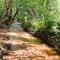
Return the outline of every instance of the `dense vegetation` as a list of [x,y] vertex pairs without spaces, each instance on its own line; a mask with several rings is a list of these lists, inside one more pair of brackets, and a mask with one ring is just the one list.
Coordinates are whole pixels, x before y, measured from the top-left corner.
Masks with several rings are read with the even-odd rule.
[[10,25],[16,20],[20,22],[22,27],[23,27],[24,30],[32,33],[36,36],[40,37],[42,39],[47,42],[49,42],[49,44],[52,44],[52,47],[53,45],[56,49],[60,51],[60,24],[59,20],[60,20],[59,16],[60,14],[59,15],[60,11],[58,6],[59,4],[58,5],[59,0],[17,0],[19,1],[15,0],[0,0],[0,25],[6,25],[6,26]]

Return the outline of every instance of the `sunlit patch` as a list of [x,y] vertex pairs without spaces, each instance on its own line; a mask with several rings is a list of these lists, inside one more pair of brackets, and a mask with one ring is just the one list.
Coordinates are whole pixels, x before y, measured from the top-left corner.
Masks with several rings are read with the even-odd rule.
[[15,59],[13,60],[17,60],[19,59]]
[[19,34],[13,32],[9,32],[7,33],[6,34],[6,35],[17,36],[17,38]]

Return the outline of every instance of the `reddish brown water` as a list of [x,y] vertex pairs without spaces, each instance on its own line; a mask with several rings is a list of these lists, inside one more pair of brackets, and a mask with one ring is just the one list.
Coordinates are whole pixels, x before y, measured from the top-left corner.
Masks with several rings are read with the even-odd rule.
[[[9,43],[13,44],[12,45],[11,51],[10,51],[9,55],[5,56],[4,55],[4,60],[60,60],[60,55],[52,48],[48,46],[47,45],[40,42],[40,44],[37,38],[32,36],[32,35],[23,31],[21,32],[8,32],[6,29],[2,30],[4,29],[0,29],[0,42]],[[13,36],[17,38],[13,40],[6,40],[7,37],[5,36]]]

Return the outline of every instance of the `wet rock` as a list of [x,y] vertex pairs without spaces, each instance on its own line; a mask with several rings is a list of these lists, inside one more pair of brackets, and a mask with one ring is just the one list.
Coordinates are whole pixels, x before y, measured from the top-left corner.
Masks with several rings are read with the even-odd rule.
[[3,52],[0,47],[0,60],[3,60]]

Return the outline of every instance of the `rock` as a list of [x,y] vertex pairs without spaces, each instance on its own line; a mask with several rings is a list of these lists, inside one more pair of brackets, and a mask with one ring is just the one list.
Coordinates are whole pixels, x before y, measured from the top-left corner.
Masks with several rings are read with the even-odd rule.
[[3,60],[3,53],[0,47],[0,60]]
[[5,43],[1,42],[2,47],[7,50],[10,50],[12,46],[12,44],[10,43]]

